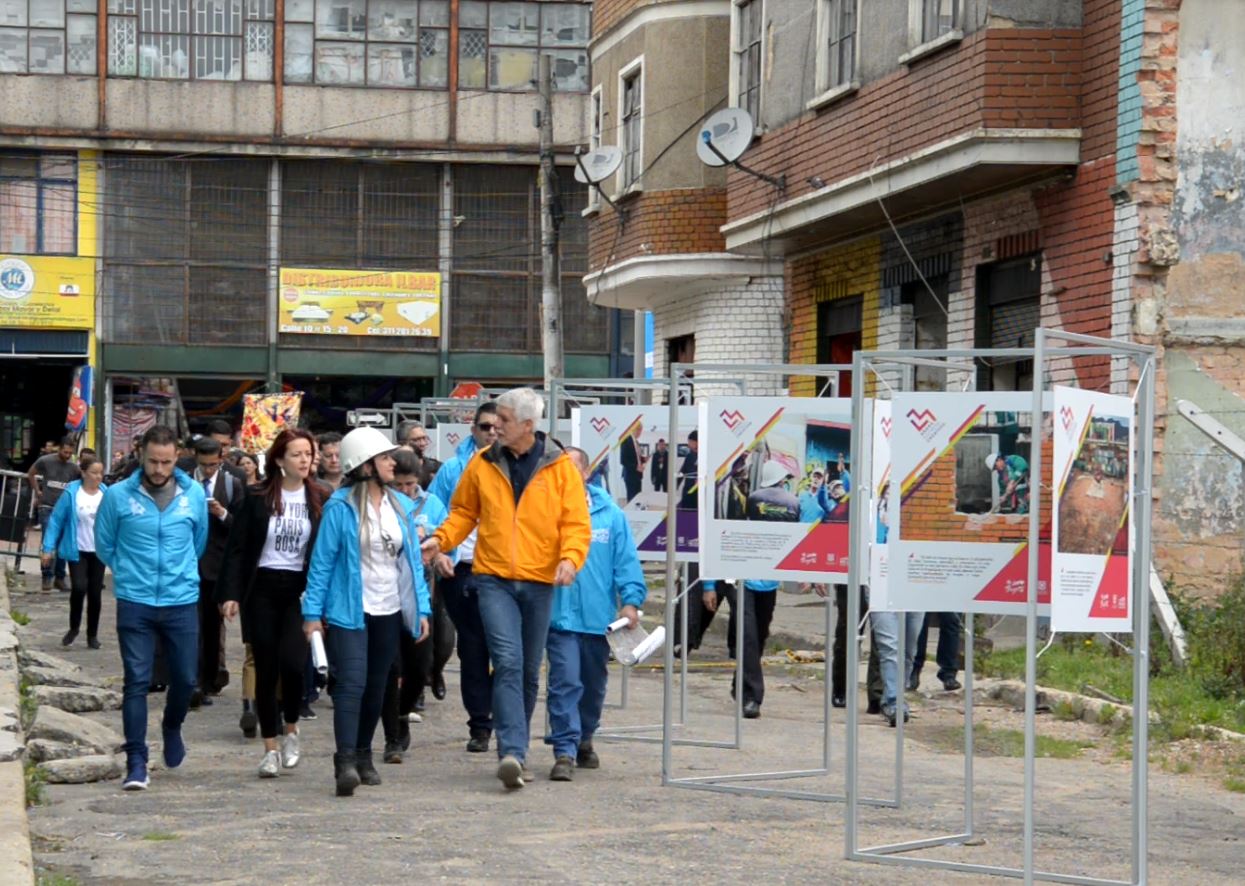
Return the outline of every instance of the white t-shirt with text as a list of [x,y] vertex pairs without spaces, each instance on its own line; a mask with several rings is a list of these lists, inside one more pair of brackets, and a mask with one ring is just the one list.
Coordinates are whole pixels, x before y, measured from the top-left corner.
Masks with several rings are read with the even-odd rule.
[[306,501],[306,489],[301,485],[296,491],[282,490],[282,514],[270,516],[267,535],[258,564],[260,568],[288,571],[301,571],[304,567],[306,550],[311,534],[311,523]]

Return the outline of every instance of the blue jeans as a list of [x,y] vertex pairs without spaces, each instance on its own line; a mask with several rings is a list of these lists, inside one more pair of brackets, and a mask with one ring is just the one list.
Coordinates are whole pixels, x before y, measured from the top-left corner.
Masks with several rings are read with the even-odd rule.
[[147,696],[152,679],[157,637],[161,642],[169,673],[166,701],[162,722],[163,729],[179,729],[185,719],[197,678],[199,645],[198,603],[190,603],[176,606],[158,607],[117,598],[116,613],[118,641],[123,663],[124,681],[122,716],[127,757],[140,756],[146,761],[148,752],[146,741],[148,713]]
[[[870,617],[872,621],[873,641],[877,647],[883,684],[882,706],[884,710],[894,707],[902,691],[902,683],[911,672],[919,634],[924,621],[924,612],[912,612],[902,613],[871,610]],[[905,662],[901,672],[898,659],[898,646],[901,617],[904,624]]]
[[580,743],[590,742],[599,725],[607,690],[609,646],[606,636],[550,629],[547,642],[548,665],[546,702],[549,716],[549,733],[545,738],[545,743],[553,746],[555,757],[575,757]]
[[492,708],[499,757],[513,756],[524,762],[530,739],[530,720],[535,708],[539,687],[539,679],[549,626],[553,596],[551,585],[503,579],[478,573],[474,579],[482,622],[493,667]]
[[334,729],[336,748],[339,753],[350,753],[360,750],[370,751],[375,731],[381,715],[389,671],[397,654],[401,632],[406,629],[400,612],[383,616],[364,615],[364,629],[352,630],[330,625],[326,637],[327,651],[334,680],[332,695],[334,710]]

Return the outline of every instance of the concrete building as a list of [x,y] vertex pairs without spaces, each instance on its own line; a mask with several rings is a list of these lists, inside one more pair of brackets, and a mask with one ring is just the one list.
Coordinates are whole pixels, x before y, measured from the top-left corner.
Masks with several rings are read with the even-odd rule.
[[[0,359],[0,387],[24,393],[5,409],[3,450],[15,459],[60,428],[72,365],[90,361],[99,380],[97,407],[116,408],[120,442],[135,416],[176,401],[190,418],[235,410],[240,392],[261,382],[305,390],[312,423],[341,426],[343,408],[446,393],[458,379],[503,383],[541,378],[536,59],[548,53],[555,63],[554,134],[560,168],[567,373],[578,376],[615,374],[630,319],[587,303],[581,281],[586,268],[586,190],[571,179],[572,148],[586,141],[591,3],[572,0],[14,0],[0,3],[0,261],[12,291],[0,304],[0,343],[10,355],[46,355],[37,362]],[[410,293],[398,317],[367,296],[367,287]]]
[[[646,104],[638,144],[641,176],[615,183],[611,192],[631,212],[625,222],[603,207],[591,225],[589,292],[598,302],[654,310],[657,332],[655,363],[683,344],[684,323],[697,323],[696,359],[846,361],[857,348],[1026,346],[1038,325],[1157,345],[1162,352],[1160,452],[1156,482],[1156,565],[1181,588],[1210,592],[1242,568],[1245,516],[1241,466],[1176,414],[1176,399],[1188,398],[1245,433],[1245,327],[1241,326],[1245,155],[1238,132],[1245,96],[1238,69],[1245,54],[1245,23],[1212,0],[692,0],[598,3],[592,50],[604,141],[632,148],[622,99],[632,70],[642,70]],[[782,189],[738,170],[706,170],[693,159],[694,119],[726,104],[747,108],[756,121],[756,139],[742,160],[757,171],[786,180]],[[1055,380],[1097,390],[1125,390],[1126,378],[1104,361],[1085,360],[1054,368]],[[1007,390],[1032,384],[1029,360],[978,366],[976,382],[981,389]],[[922,370],[917,383],[937,390],[963,381]],[[813,379],[792,379],[792,392],[813,394]]]
[[[585,279],[590,304],[651,312],[654,331],[653,374],[661,377],[670,362],[723,362],[769,360],[783,349],[783,302],[782,263],[775,258],[727,253],[721,227],[726,221],[726,171],[705,166],[695,157],[699,123],[710,113],[733,103],[728,53],[732,18],[729,0],[597,0],[592,37],[591,137],[593,145],[617,145],[624,153],[622,168],[601,186],[620,211],[594,196],[588,208],[590,239],[589,272]],[[776,379],[756,379],[760,390],[774,389]]]

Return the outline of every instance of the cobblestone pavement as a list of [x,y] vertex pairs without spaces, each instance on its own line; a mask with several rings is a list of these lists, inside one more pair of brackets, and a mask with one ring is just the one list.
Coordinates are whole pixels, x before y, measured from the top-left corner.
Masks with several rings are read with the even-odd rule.
[[[551,753],[536,740],[529,758],[538,780],[523,790],[507,795],[495,778],[493,755],[469,755],[454,672],[447,701],[430,703],[405,764],[380,767],[386,783],[343,800],[332,797],[330,702],[319,703],[320,719],[303,725],[304,761],[293,773],[262,782],[255,776],[261,745],[238,731],[238,629],[230,627],[232,683],[214,705],[191,715],[185,730],[190,756],[175,773],[156,769],[146,793],[124,794],[118,782],[46,787],[46,804],[29,811],[39,870],[91,883],[395,883],[400,878],[464,882],[745,881],[921,884],[982,881],[980,876],[845,862],[843,805],[662,788],[659,744],[599,742],[602,769],[577,772],[572,784],[548,782]],[[1038,859],[1043,869],[1105,877],[1127,877],[1129,765],[1100,756],[1038,762]],[[1151,776],[1151,883],[1240,883],[1245,798],[1189,778],[1154,771]],[[744,723],[744,750],[677,748],[673,759],[679,776],[815,767],[820,755],[821,674],[809,668],[770,667],[763,718]],[[903,809],[861,809],[861,845],[954,832],[960,819],[962,759],[936,738],[953,730],[962,707],[917,700],[905,750]],[[1022,762],[1016,758],[977,757],[976,821],[979,840],[921,854],[975,863],[1020,864]],[[22,642],[68,658],[119,687],[121,670],[107,593],[101,651],[59,645],[67,620],[68,594],[39,592],[33,577],[11,602],[33,618]],[[695,671],[689,684],[688,734],[721,739],[731,734],[727,670],[711,664]],[[862,717],[861,763],[867,793],[887,791],[894,765],[894,732],[874,717]],[[607,712],[608,723],[627,726],[660,722],[661,673],[652,671],[633,675],[628,710]],[[786,782],[784,786],[826,792],[842,791],[842,775]],[[832,730],[833,772],[842,773],[844,734],[838,717]],[[120,729],[120,712],[88,715]],[[154,695],[150,714],[155,736],[162,696]],[[543,703],[533,731],[541,732]],[[616,676],[610,701],[619,699]]]

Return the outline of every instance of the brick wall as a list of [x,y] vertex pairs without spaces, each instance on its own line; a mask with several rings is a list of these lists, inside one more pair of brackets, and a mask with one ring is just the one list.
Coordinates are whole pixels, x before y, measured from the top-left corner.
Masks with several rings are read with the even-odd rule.
[[594,38],[603,35],[620,22],[633,11],[639,7],[652,4],[655,0],[594,0],[592,30]]
[[[783,347],[783,312],[784,290],[782,277],[754,278],[745,285],[721,289],[665,304],[654,310],[654,378],[666,375],[667,339],[694,333],[696,362],[742,364],[778,361]],[[755,375],[745,376],[747,395],[770,395],[778,393],[782,382],[780,376]],[[707,381],[696,386],[696,397],[712,395],[733,395],[739,392],[734,386],[715,385]]]
[[[1027,539],[1029,530],[1029,515],[998,514],[991,516],[956,512],[956,456],[953,448],[937,459],[920,485],[906,496],[902,505],[902,534],[905,540],[917,540],[980,543],[1020,541]],[[1043,443],[1043,488],[1049,489],[1053,447],[1049,439]],[[1041,524],[1043,537],[1049,537],[1051,516],[1051,497],[1045,494],[1042,498]],[[985,471],[984,461],[980,467]]]
[[[967,36],[960,45],[865,85],[854,95],[821,112],[808,112],[781,128],[764,135],[748,152],[748,165],[771,174],[786,173],[789,188],[783,199],[795,199],[812,190],[806,179],[816,175],[829,182],[866,172],[871,166],[914,153],[920,149],[976,128],[1075,128],[1081,125],[1082,83],[1081,29],[989,29]],[[733,169],[729,174],[730,218],[734,220],[766,209],[773,190],[770,186]],[[1107,134],[1114,140],[1114,116]]]
[[657,255],[725,252],[725,240],[719,229],[725,220],[726,190],[705,188],[641,193],[623,203],[628,215],[627,223],[620,227],[618,217],[607,205],[603,205],[601,213],[591,218],[589,224],[589,271],[595,271],[639,255]]
[[[789,361],[796,363],[817,363],[817,305],[825,301],[863,295],[862,314],[862,347],[869,350],[877,347],[879,309],[881,238],[874,236],[843,245],[821,253],[786,263],[786,281],[790,299],[791,323]],[[792,379],[790,389],[792,396],[814,396],[817,390],[817,379],[808,377]]]

